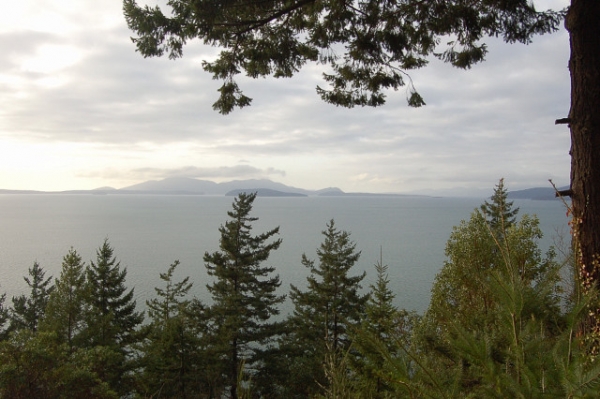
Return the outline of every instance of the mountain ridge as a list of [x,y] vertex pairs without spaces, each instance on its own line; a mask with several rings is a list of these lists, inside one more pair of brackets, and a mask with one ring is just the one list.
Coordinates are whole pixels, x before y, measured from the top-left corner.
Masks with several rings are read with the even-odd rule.
[[[400,197],[429,197],[433,195],[423,194],[415,194],[352,192],[347,193],[336,187],[328,187],[317,190],[311,190],[290,186],[267,179],[258,179],[236,180],[218,183],[213,181],[182,177],[171,177],[160,180],[150,180],[118,189],[105,186],[90,190],[41,191],[31,190],[12,190],[0,189],[0,194],[70,194],[113,195],[221,195],[225,196],[231,193],[248,192],[256,192],[260,196],[286,197],[297,196],[327,196],[332,197],[355,196]],[[509,191],[507,196],[512,199],[549,200],[555,199],[553,188],[543,187],[536,187],[528,189]]]

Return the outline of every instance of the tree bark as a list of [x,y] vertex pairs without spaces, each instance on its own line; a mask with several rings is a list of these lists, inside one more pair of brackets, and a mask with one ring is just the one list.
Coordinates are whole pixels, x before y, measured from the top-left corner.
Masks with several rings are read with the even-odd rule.
[[[571,106],[569,114],[571,137],[571,189],[574,237],[576,245],[578,265],[584,288],[594,286],[600,288],[600,118],[600,0],[572,0],[565,23],[570,35],[570,47],[571,51],[569,65],[571,80]],[[595,324],[600,325],[597,316]]]

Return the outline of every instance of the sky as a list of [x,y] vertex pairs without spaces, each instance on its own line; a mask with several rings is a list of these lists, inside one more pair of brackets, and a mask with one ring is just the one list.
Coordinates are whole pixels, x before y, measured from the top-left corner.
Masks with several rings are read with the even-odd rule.
[[[486,41],[490,50],[486,61],[465,72],[433,59],[426,68],[409,73],[427,106],[419,108],[407,107],[405,90],[387,92],[386,106],[345,109],[321,102],[314,88],[324,85],[321,65],[308,65],[292,79],[239,79],[243,92],[254,99],[251,106],[223,116],[212,109],[220,83],[201,68],[202,60],[213,59],[219,50],[192,40],[184,49],[183,59],[143,58],[135,49],[119,1],[41,0],[3,0],[0,30],[0,189],[28,189],[52,191],[106,187],[121,188],[148,180],[182,176],[220,182],[241,179],[264,178],[309,190],[335,186],[347,192],[433,193],[464,196],[490,192],[501,177],[510,190],[549,186],[549,178],[559,185],[568,185],[570,170],[570,133],[565,125],[556,126],[553,121],[568,115],[570,86],[568,67],[569,43],[565,28],[554,34],[534,37],[532,45],[506,44],[496,39]],[[537,9],[560,9],[568,5],[568,0],[537,0]]]

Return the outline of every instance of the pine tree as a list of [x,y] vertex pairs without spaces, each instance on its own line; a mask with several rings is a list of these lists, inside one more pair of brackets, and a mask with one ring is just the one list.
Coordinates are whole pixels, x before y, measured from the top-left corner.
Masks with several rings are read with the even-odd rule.
[[97,259],[95,264],[92,260],[86,270],[86,280],[87,290],[86,294],[87,314],[87,337],[90,345],[110,346],[116,346],[124,348],[136,340],[135,328],[143,321],[143,314],[136,311],[136,303],[134,299],[134,289],[127,291],[125,284],[127,272],[126,268],[121,269],[120,264],[113,255],[113,250],[106,239],[103,244],[97,251]]
[[198,341],[192,324],[190,307],[191,301],[183,298],[187,295],[192,286],[188,276],[179,282],[173,282],[173,275],[180,261],[176,261],[169,266],[168,272],[160,274],[160,278],[166,284],[164,288],[155,288],[157,297],[147,301],[148,313],[150,320],[147,336],[140,348],[142,355],[141,363],[143,370],[138,377],[141,394],[152,396],[156,395],[167,398],[181,398],[194,397],[198,394],[197,377],[198,355],[197,351]]
[[277,323],[269,322],[270,318],[280,312],[277,307],[286,297],[277,295],[276,291],[280,284],[279,276],[271,276],[275,267],[261,266],[269,257],[270,253],[280,247],[281,239],[269,242],[279,231],[278,227],[256,236],[251,235],[252,225],[259,218],[249,217],[256,194],[240,193],[233,203],[233,210],[228,212],[230,220],[220,227],[220,251],[204,254],[204,260],[208,274],[217,279],[207,286],[214,302],[208,311],[214,347],[220,353],[223,370],[231,399],[238,399],[238,385],[242,364],[246,368],[259,367],[255,360],[261,348],[270,345],[277,330]]
[[38,262],[34,262],[33,268],[29,268],[29,277],[24,277],[25,281],[30,288],[30,296],[22,295],[12,298],[13,306],[11,317],[11,330],[28,329],[33,332],[36,332],[40,321],[44,315],[49,298],[54,288],[52,284],[52,276],[45,278],[45,272]]
[[124,379],[130,367],[129,357],[132,345],[139,341],[140,334],[137,328],[143,321],[143,313],[137,312],[133,289],[127,291],[125,281],[127,272],[125,268],[121,269],[120,264],[113,255],[113,250],[106,239],[103,244],[97,251],[97,259],[95,264],[92,260],[86,270],[85,317],[85,327],[82,333],[86,348],[102,347],[107,350],[104,360],[96,364],[99,377],[109,383],[110,387],[122,395],[131,390],[131,386]]
[[393,301],[395,294],[390,290],[389,285],[390,282],[387,274],[388,266],[383,264],[380,259],[375,265],[375,269],[377,278],[374,284],[370,285],[370,296],[365,307],[365,319],[363,323],[364,327],[370,332],[374,334],[381,340],[386,340],[392,337],[395,323],[395,319],[398,313],[398,309],[393,305]]
[[319,263],[316,267],[315,262],[303,254],[301,263],[310,270],[310,275],[307,279],[308,283],[308,290],[303,292],[292,284],[290,296],[294,305],[294,318],[304,321],[316,327],[310,332],[317,334],[319,341],[330,344],[332,350],[347,348],[349,344],[348,333],[349,327],[359,323],[364,314],[364,308],[369,296],[360,294],[361,282],[367,274],[364,272],[356,277],[348,274],[360,257],[360,252],[356,252],[356,244],[351,242],[349,232],[337,230],[333,219],[327,225],[327,229],[322,232],[325,238],[317,252]]
[[84,264],[80,255],[72,247],[67,254],[63,258],[62,268],[60,276],[55,282],[55,288],[49,298],[45,316],[41,323],[40,329],[55,332],[60,342],[66,343],[71,351],[75,348],[77,338],[83,327],[84,317],[85,282]]
[[[488,221],[478,208],[473,212],[469,221],[462,221],[460,225],[454,228],[446,247],[447,260],[435,279],[429,306],[420,329],[421,335],[437,355],[432,362],[438,368],[440,381],[454,376],[445,375],[443,371],[462,374],[461,386],[469,393],[469,384],[477,385],[477,370],[469,367],[470,361],[457,351],[457,341],[466,334],[485,342],[489,351],[499,356],[507,350],[507,345],[511,342],[515,343],[514,337],[506,335],[511,331],[501,324],[507,321],[500,318],[510,312],[521,320],[535,320],[537,331],[548,337],[556,336],[562,322],[558,296],[559,269],[551,249],[544,257],[537,244],[542,235],[537,218],[524,215],[517,221],[513,219],[516,214],[506,203],[501,183],[490,207],[490,217]],[[503,309],[504,303],[519,306],[519,309]],[[490,227],[489,220],[501,221],[494,229]],[[504,300],[503,295],[518,296]],[[498,288],[508,287],[504,293]],[[519,320],[519,329],[524,324]]]
[[362,397],[377,398],[383,398],[387,389],[383,380],[378,374],[384,363],[384,359],[377,349],[372,347],[371,342],[375,340],[386,348],[388,353],[396,355],[397,343],[400,337],[397,331],[399,329],[401,314],[393,304],[394,294],[389,287],[389,279],[387,273],[388,266],[383,264],[381,259],[374,265],[377,278],[375,283],[370,285],[370,296],[365,306],[365,315],[359,330],[353,334],[353,347],[357,350],[350,359],[352,368],[356,375],[355,389],[359,390]]
[[99,358],[100,351],[90,350],[82,350],[71,353],[59,341],[54,333],[42,331],[34,333],[26,328],[13,333],[9,339],[0,343],[0,397],[15,399],[27,398],[60,399],[118,399],[117,394],[104,382],[100,380],[94,370],[95,363]]
[[485,201],[480,207],[481,212],[488,222],[494,234],[501,238],[501,233],[515,224],[519,208],[513,208],[513,201],[508,201],[508,193],[504,186],[504,179],[501,178],[495,188],[494,193],[491,198],[491,202]]
[[10,318],[9,310],[5,306],[6,293],[3,293],[0,297],[0,342],[7,338],[9,330],[8,325]]
[[350,345],[350,329],[358,325],[364,316],[365,305],[370,295],[360,295],[361,283],[367,273],[351,277],[349,273],[360,257],[360,252],[356,252],[356,244],[351,241],[349,232],[337,230],[334,220],[331,220],[323,233],[324,239],[317,251],[319,261],[318,266],[303,253],[302,264],[309,269],[311,275],[307,277],[308,287],[304,292],[292,284],[290,297],[294,305],[294,311],[289,321],[292,332],[282,344],[290,353],[290,368],[294,377],[283,384],[294,393],[313,394],[327,384],[322,365],[327,360],[343,358]]

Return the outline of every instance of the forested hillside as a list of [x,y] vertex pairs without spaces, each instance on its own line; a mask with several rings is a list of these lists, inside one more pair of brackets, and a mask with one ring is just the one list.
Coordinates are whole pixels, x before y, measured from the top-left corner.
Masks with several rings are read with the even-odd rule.
[[[379,262],[373,266],[374,283],[364,287],[365,274],[353,271],[361,255],[349,232],[339,229],[334,220],[326,221],[316,256],[309,253],[291,261],[309,270],[306,287],[282,287],[275,265],[270,264],[269,255],[281,245],[278,226],[264,232],[252,231],[257,218],[250,213],[257,194],[239,193],[218,232],[220,249],[203,255],[210,282],[175,279],[177,259],[159,275],[162,282],[141,313],[132,288],[127,288],[127,269],[121,266],[108,239],[99,246],[94,260],[86,264],[74,248],[64,255],[60,276],[47,276],[43,268],[35,262],[25,278],[30,291],[12,298],[0,295],[0,398],[466,398],[558,397],[587,398],[600,397],[600,365],[596,363],[597,341],[576,333],[596,299],[595,292],[576,292],[572,259],[559,257],[552,249],[544,254],[537,245],[542,235],[536,216],[521,215],[509,200],[501,179],[492,197],[451,231],[446,247],[446,260],[432,287],[430,307],[422,315],[395,307],[385,264]],[[188,295],[193,284],[205,284],[212,301],[206,303]],[[280,317],[280,306],[288,296],[294,311]]]

